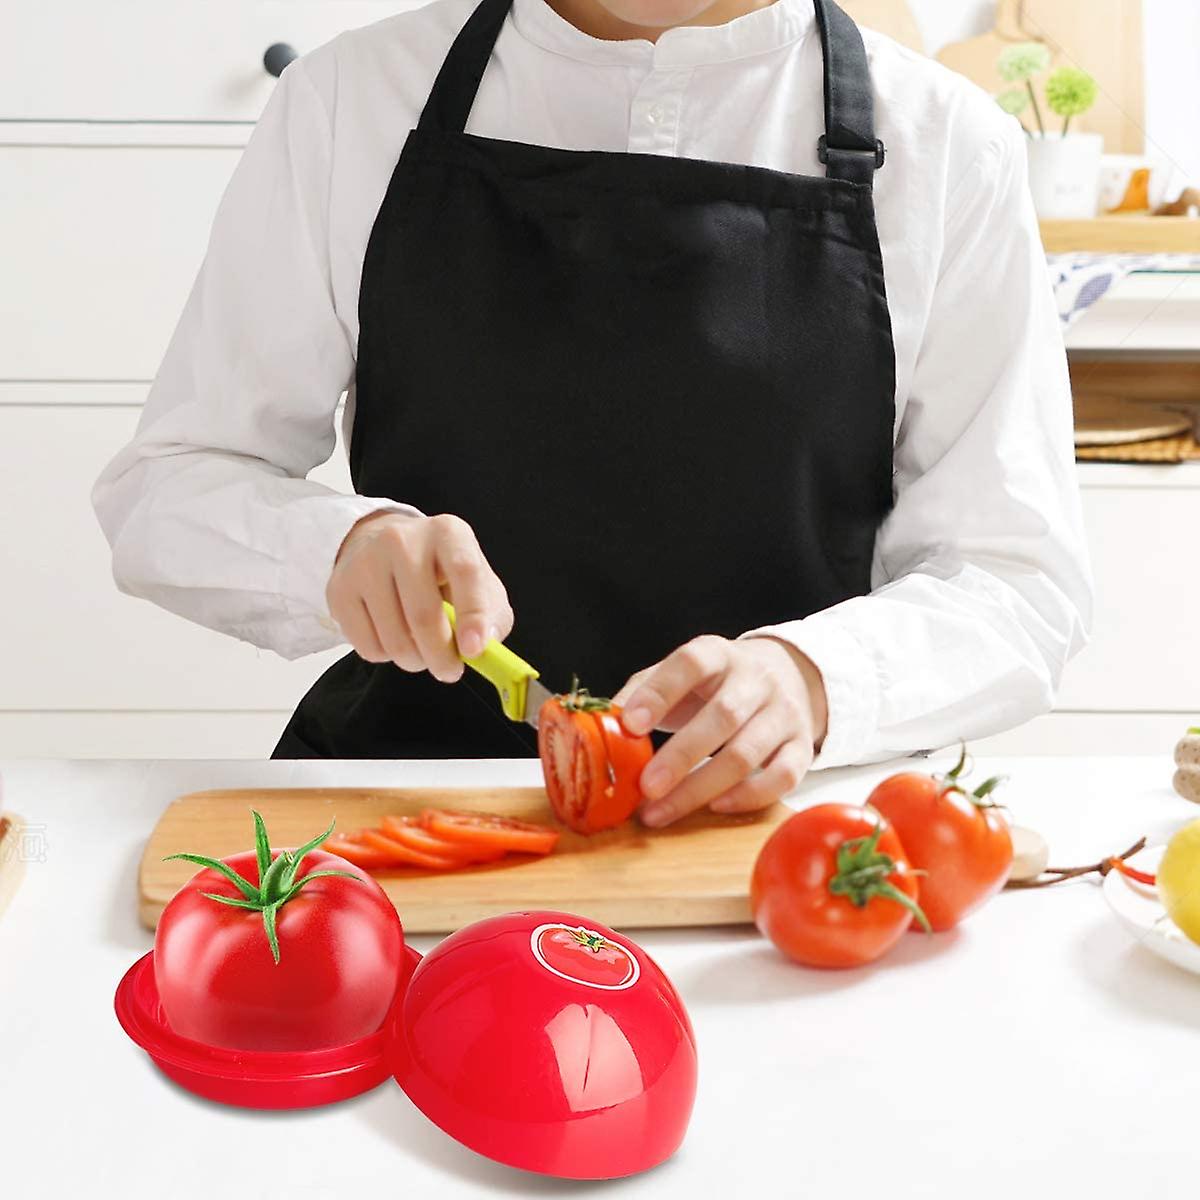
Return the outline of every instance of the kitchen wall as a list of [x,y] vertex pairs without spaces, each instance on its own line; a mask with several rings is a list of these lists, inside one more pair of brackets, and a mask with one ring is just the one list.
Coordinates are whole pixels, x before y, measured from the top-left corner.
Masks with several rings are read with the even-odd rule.
[[[1143,0],[1145,18],[1148,147],[1176,167],[1178,181],[1200,182],[1200,0]],[[992,26],[996,7],[995,0],[908,0],[925,39],[927,53],[934,54],[945,44],[980,34]]]

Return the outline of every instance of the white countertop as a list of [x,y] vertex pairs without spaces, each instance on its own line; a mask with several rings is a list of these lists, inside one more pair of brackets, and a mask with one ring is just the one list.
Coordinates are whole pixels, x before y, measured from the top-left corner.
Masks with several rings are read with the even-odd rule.
[[[687,1140],[675,1159],[645,1176],[605,1185],[568,1184],[511,1170],[474,1155],[440,1132],[391,1084],[332,1108],[264,1115],[199,1101],[166,1081],[121,1031],[112,1012],[113,991],[124,970],[153,943],[135,913],[135,872],[144,839],[159,812],[176,794],[203,787],[257,785],[538,783],[535,760],[462,762],[12,762],[0,765],[7,807],[25,816],[45,846],[0,925],[0,1191],[14,1200],[84,1196],[163,1199],[279,1197],[569,1195],[942,1198],[1072,1197],[1171,1200],[1197,1195],[1197,1081],[1200,1077],[1200,979],[1158,960],[1117,925],[1094,882],[1002,895],[953,934],[911,935],[880,964],[850,972],[815,972],[788,964],[750,928],[633,933],[671,976],[687,1003],[698,1038],[699,1095]],[[1093,861],[1146,835],[1157,842],[1198,812],[1170,791],[1171,759],[980,759],[974,780],[1002,770],[1012,775],[1003,795],[1019,820],[1046,834],[1056,866]],[[797,794],[797,802],[862,801],[875,781],[913,761],[811,774]],[[412,939],[425,952],[437,938]]]

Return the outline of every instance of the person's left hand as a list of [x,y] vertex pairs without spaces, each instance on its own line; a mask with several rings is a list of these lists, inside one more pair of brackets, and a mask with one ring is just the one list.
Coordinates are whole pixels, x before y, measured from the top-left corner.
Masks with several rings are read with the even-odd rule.
[[[631,733],[643,734],[655,727],[675,733],[659,748],[641,774],[642,821],[651,826],[665,825],[707,804],[716,813],[745,812],[767,807],[796,786],[807,772],[827,730],[827,699],[821,675],[813,661],[793,646],[771,636],[757,636],[737,641],[706,633],[691,640],[654,665],[633,674],[612,699],[623,706],[622,721]],[[712,760],[692,771],[709,754]]]

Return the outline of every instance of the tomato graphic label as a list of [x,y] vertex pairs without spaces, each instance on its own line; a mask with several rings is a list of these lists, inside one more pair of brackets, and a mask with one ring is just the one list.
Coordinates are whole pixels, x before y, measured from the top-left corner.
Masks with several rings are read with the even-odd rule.
[[557,923],[538,925],[532,932],[530,942],[532,953],[539,964],[554,975],[582,985],[605,990],[621,990],[634,986],[640,975],[640,965],[636,957],[622,946],[583,926],[573,926]]

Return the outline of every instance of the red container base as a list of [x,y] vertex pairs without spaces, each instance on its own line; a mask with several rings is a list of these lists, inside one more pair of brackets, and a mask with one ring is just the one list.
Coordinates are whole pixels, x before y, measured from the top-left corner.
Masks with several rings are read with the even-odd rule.
[[375,1088],[390,1075],[385,1039],[421,955],[406,945],[404,966],[391,1012],[377,1032],[343,1046],[308,1052],[256,1052],[214,1047],[177,1035],[167,1025],[156,989],[152,951],[137,961],[122,978],[115,997],[116,1016],[126,1033],[141,1047],[166,1076],[196,1095],[225,1104],[258,1109],[292,1109],[314,1107],[347,1099]]

